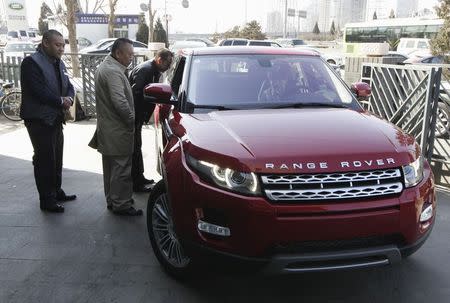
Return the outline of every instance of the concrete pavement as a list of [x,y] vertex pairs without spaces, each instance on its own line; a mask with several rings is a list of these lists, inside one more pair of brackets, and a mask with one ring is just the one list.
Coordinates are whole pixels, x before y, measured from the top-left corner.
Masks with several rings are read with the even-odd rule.
[[[65,149],[63,179],[63,186],[67,193],[77,193],[77,201],[65,203],[66,212],[62,214],[48,214],[40,211],[33,176],[31,160],[32,150],[27,134],[21,123],[14,123],[0,119],[0,302],[234,302],[392,302],[448,302],[450,295],[450,194],[443,192],[438,193],[439,205],[437,223],[433,232],[422,249],[399,265],[365,270],[267,277],[256,274],[248,276],[218,273],[217,275],[181,283],[170,278],[161,270],[152,252],[147,235],[145,217],[131,218],[114,216],[106,208],[103,193],[100,154],[86,146],[96,126],[94,121],[71,123],[65,127]],[[147,178],[156,178],[152,128],[144,128],[144,157]],[[137,207],[145,209],[147,195],[139,194],[135,196]]]

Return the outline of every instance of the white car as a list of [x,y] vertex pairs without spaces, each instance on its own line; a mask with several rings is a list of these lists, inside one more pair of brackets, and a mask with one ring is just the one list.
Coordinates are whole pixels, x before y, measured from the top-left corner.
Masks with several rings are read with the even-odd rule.
[[18,58],[22,58],[24,57],[26,52],[30,53],[36,51],[36,47],[35,46],[32,42],[26,41],[9,41],[6,45],[3,51],[5,56],[10,58],[14,57]]
[[[91,45],[87,47],[86,47],[79,51],[80,54],[108,54],[111,50],[112,46],[114,42],[117,38],[105,38],[107,39],[102,39]],[[151,55],[151,50],[148,49],[147,45],[138,41],[136,41],[132,40],[135,55],[144,55],[148,56]]]

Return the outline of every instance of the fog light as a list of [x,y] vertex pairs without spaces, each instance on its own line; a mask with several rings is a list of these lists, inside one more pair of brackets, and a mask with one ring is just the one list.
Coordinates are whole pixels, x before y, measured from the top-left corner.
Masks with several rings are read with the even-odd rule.
[[431,204],[425,208],[422,212],[420,218],[420,222],[423,223],[431,219],[433,215],[433,205]]
[[213,224],[200,220],[198,222],[198,228],[200,231],[216,235],[223,236],[229,236],[231,235],[230,230],[229,228]]

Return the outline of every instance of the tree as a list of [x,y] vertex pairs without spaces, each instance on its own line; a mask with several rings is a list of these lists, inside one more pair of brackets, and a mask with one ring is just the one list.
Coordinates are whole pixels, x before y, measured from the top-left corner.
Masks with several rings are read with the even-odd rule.
[[152,2],[153,1],[149,0],[148,9],[149,27],[149,29],[148,44],[152,43],[150,42],[155,42],[154,37],[154,18],[156,14],[156,10],[152,10]]
[[168,45],[167,36],[167,34],[163,26],[160,18],[158,18],[154,26],[153,41],[154,42],[162,42],[166,44],[166,46]]
[[313,33],[317,35],[321,33],[320,32],[318,25],[318,23],[317,20],[313,29]]
[[376,11],[374,11],[373,18],[373,20],[377,20],[377,16]]
[[224,35],[225,38],[239,38],[241,33],[240,31],[240,27],[238,26],[234,26],[233,28],[225,32]]
[[49,29],[47,20],[45,21],[49,15],[53,15],[53,13],[49,6],[44,2],[43,2],[40,9],[40,16],[38,22],[38,28],[41,35],[46,31]]
[[390,18],[392,19],[395,18],[395,13],[393,9],[391,9],[389,17]]
[[262,31],[261,25],[255,20],[253,20],[246,24],[246,26],[242,29],[240,33],[240,37],[257,40],[262,40],[266,39],[266,36]]
[[73,77],[80,77],[79,61],[78,54],[78,47],[76,29],[76,24],[75,15],[77,10],[77,6],[75,1],[71,0],[64,0],[67,10],[66,22],[67,21],[66,25],[68,29],[69,41],[71,55],[72,65]]
[[142,43],[146,43],[148,42],[149,30],[147,23],[146,25],[145,17],[143,13],[141,13],[138,26],[138,30],[136,34],[136,40],[142,42]]
[[336,32],[334,20],[333,19],[330,29],[330,34],[333,36],[335,36]]
[[94,5],[91,11],[89,9],[89,4],[93,1],[91,0],[85,0],[84,3],[84,9],[81,7],[79,8],[81,12],[88,13],[96,14],[97,12],[101,10],[101,11],[105,12],[104,8],[106,7],[106,3],[104,2],[107,0],[95,0]]
[[108,34],[109,38],[113,38],[114,36],[115,15],[115,13],[117,6],[118,0],[108,0],[109,2],[109,7],[110,13],[109,11],[108,28]]
[[444,23],[435,38],[431,40],[431,50],[434,55],[441,55],[443,56],[450,51],[450,0],[439,0],[439,5],[435,7],[436,13],[438,17],[443,19]]

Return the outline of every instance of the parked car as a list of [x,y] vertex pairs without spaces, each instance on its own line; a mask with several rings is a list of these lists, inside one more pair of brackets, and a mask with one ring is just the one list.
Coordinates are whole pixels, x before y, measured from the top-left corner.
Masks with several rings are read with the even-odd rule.
[[154,113],[157,148],[157,167],[163,179],[154,186],[147,207],[147,228],[154,253],[165,270],[174,276],[184,277],[198,270],[197,265],[205,261],[203,252],[258,265],[266,272],[304,272],[367,267],[395,263],[415,252],[425,241],[432,229],[436,215],[436,197],[432,172],[414,138],[393,125],[364,110],[344,82],[331,71],[329,65],[315,52],[291,48],[243,47],[214,47],[189,50],[178,56],[167,83],[153,83],[144,89],[147,101],[158,103]]
[[207,45],[205,42],[199,41],[194,41],[182,40],[180,41],[175,41],[171,46],[170,44],[169,48],[174,54],[178,54],[182,49],[194,48],[203,47],[207,47]]
[[252,40],[240,38],[234,38],[232,39],[225,39],[219,42],[218,46],[263,46],[276,47],[280,47],[282,46],[278,43],[274,41],[266,40]]
[[424,38],[400,38],[399,44],[398,44],[397,48],[397,52],[402,53],[408,56],[410,56],[416,54],[430,53],[430,39]]
[[[80,50],[79,53],[82,54],[108,54],[111,50],[112,45],[117,38],[105,38],[107,39],[102,39],[91,45]],[[141,42],[132,40],[134,49],[134,53],[137,55],[145,55],[147,56],[151,53],[146,44],[142,43]]]
[[[78,37],[77,40],[77,47],[78,51],[79,51],[93,44],[91,42],[89,39],[82,37]],[[66,38],[65,41],[65,52],[70,54],[71,50],[69,41],[70,40]]]
[[305,45],[307,45],[305,41],[301,39],[277,39],[276,41],[284,47],[297,47]]
[[31,42],[27,41],[11,41],[6,44],[6,45],[4,49],[4,55],[7,57],[14,58],[12,57],[18,58],[22,58],[24,57],[26,52],[33,52],[36,50],[36,46]]
[[185,40],[188,41],[192,41],[203,42],[207,47],[211,47],[216,46],[212,41],[206,38],[189,38]]

